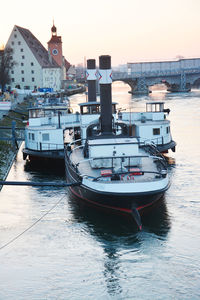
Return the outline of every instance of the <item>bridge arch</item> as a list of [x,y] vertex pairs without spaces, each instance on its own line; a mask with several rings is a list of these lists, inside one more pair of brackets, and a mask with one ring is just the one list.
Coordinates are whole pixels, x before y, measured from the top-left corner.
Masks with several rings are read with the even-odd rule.
[[189,91],[196,80],[200,78],[200,58],[192,58],[190,59],[182,59],[171,61],[144,62],[132,63],[128,63],[127,67],[125,72],[113,72],[113,79],[116,80],[116,79],[121,80],[129,84],[131,88],[132,94],[143,94],[149,92],[149,87],[155,84],[161,83],[163,81],[169,89],[180,92],[180,91],[184,92]]

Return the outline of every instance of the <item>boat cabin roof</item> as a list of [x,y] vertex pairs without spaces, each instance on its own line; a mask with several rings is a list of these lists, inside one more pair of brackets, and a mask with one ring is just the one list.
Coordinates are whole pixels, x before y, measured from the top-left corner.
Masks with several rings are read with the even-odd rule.
[[45,110],[64,110],[68,109],[67,105],[65,105],[61,104],[63,105],[58,105],[42,106],[37,106],[29,108],[27,109],[31,111],[32,110],[38,110],[36,111],[40,110],[44,111]]
[[[80,107],[85,106],[89,106],[100,105],[100,102],[86,102],[82,103],[79,103],[79,105]],[[115,102],[112,102],[112,105],[116,105],[119,103]]]
[[138,144],[138,139],[136,138],[108,138],[106,139],[107,138],[103,139],[89,140],[88,139],[88,143],[90,146],[103,145],[118,145],[116,144],[120,145],[120,144],[122,145],[127,144],[125,145],[132,144]]

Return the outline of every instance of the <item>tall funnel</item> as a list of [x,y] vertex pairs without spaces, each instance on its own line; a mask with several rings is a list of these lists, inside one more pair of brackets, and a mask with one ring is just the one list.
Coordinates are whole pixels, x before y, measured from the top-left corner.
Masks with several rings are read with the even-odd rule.
[[88,59],[87,62],[87,73],[88,90],[88,102],[96,102],[96,66],[95,59]]
[[101,118],[101,130],[102,134],[108,134],[112,133],[112,96],[111,91],[112,79],[111,60],[111,56],[107,55],[103,55],[99,57],[99,74],[100,94],[101,115],[100,120]]

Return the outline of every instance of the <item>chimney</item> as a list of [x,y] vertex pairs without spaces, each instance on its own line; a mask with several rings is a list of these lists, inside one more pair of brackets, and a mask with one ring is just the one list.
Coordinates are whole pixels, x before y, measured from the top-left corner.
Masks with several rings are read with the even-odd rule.
[[96,66],[95,59],[88,59],[87,62],[87,69],[86,73],[88,85],[88,102],[96,102]]
[[111,56],[107,55],[103,55],[99,57],[99,74],[100,94],[101,115],[100,118],[101,126],[101,130],[102,134],[111,134],[112,132],[112,96],[111,91],[112,79],[111,60]]

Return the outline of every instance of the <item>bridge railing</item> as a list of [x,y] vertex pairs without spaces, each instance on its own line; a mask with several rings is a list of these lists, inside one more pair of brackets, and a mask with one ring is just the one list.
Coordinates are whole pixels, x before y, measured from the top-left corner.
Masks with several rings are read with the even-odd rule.
[[144,77],[151,77],[170,76],[175,76],[183,74],[195,74],[200,73],[200,67],[198,68],[186,68],[166,70],[154,70],[148,71],[134,72],[130,71],[124,72],[118,72],[114,71],[112,74],[112,78],[113,80],[122,79],[128,79]]

